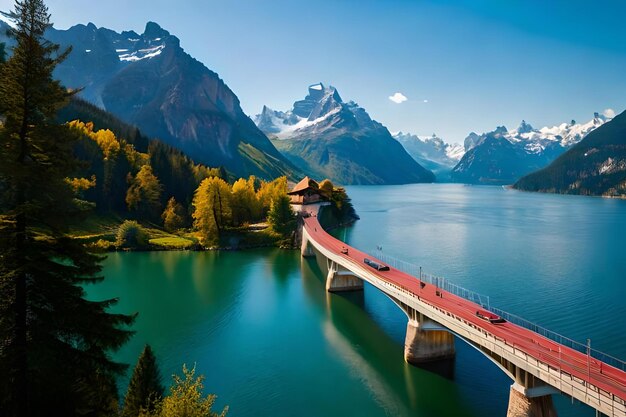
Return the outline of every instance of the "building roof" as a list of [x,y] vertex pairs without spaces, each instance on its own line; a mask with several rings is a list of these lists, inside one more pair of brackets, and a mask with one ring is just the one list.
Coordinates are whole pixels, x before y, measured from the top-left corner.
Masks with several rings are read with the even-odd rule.
[[295,194],[303,192],[307,190],[308,189],[318,190],[319,188],[318,183],[314,180],[310,178],[306,175],[301,181],[294,186],[294,188],[287,194]]

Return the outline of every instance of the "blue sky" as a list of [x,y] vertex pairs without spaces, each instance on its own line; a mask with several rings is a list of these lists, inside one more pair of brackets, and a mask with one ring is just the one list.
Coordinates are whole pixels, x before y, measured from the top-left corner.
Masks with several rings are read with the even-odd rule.
[[[92,22],[118,31],[132,29],[142,32],[147,20],[155,21],[178,37],[186,51],[219,74],[240,98],[244,111],[251,115],[258,113],[264,104],[276,109],[287,110],[295,100],[305,97],[308,85],[319,81],[336,86],[344,100],[353,99],[392,131],[400,130],[425,135],[435,132],[449,142],[461,142],[470,131],[484,132],[503,124],[512,129],[523,119],[538,127],[571,120],[588,121],[596,111],[612,108],[619,113],[626,108],[626,1],[554,1],[516,0],[414,1],[331,0],[327,1],[265,0],[178,0],[111,0],[94,2],[82,0],[47,0],[56,27],[66,28],[74,24]],[[399,104],[388,99],[397,91],[409,99]],[[11,0],[0,0],[0,11],[12,8]]]

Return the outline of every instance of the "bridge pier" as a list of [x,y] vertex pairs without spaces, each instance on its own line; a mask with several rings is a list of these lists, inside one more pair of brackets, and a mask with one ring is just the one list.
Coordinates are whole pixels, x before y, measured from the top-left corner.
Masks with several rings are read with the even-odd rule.
[[507,417],[558,417],[553,403],[551,394],[546,394],[541,390],[533,392],[533,389],[527,389],[515,382],[511,387],[507,413]]
[[312,245],[308,242],[308,237],[303,233],[301,245],[301,256],[306,258],[307,257],[314,257],[315,255],[314,249]]
[[[405,361],[413,365],[418,365],[430,362],[440,361],[455,358],[454,335],[435,323],[430,321],[411,308],[408,312],[409,318],[406,331],[404,355]],[[427,325],[432,323],[432,326]]]
[[341,270],[340,266],[333,261],[327,260],[327,267],[328,269],[326,281],[326,290],[329,292],[335,292],[350,291],[363,290],[363,280],[346,270]]

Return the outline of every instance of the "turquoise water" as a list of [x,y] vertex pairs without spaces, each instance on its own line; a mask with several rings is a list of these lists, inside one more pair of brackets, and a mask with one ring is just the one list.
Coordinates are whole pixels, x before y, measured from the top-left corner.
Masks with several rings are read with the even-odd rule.
[[[417,369],[403,362],[403,347],[406,318],[393,303],[369,285],[362,293],[326,295],[322,276],[314,261],[301,259],[298,252],[269,249],[239,252],[203,253],[186,252],[114,253],[105,262],[105,282],[88,288],[91,298],[120,297],[116,312],[139,312],[135,337],[114,356],[120,360],[133,364],[144,343],[150,343],[156,351],[165,381],[185,363],[193,365],[206,376],[206,391],[218,394],[218,406],[229,405],[231,416],[387,416],[505,416],[510,382],[487,358],[457,339],[453,375]],[[626,359],[624,328],[626,324],[626,201],[522,193],[493,187],[437,184],[347,188],[361,219],[353,227],[333,232],[354,246],[368,250],[382,244],[384,252],[423,267],[425,271],[441,275],[458,284],[490,296],[491,303],[584,343],[589,337],[593,347]],[[560,416],[593,416],[595,411],[560,396],[554,399]]]

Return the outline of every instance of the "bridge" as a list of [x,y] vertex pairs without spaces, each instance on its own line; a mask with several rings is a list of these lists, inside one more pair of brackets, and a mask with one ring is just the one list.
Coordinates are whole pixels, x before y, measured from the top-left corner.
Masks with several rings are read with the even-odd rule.
[[[512,379],[507,417],[551,417],[557,415],[552,402],[552,394],[561,393],[588,405],[603,415],[614,417],[626,417],[626,363],[592,350],[589,345],[581,345],[541,328],[528,324],[494,308],[468,292],[458,291],[436,279],[425,277],[420,270],[419,275],[407,273],[401,265],[393,265],[380,254],[375,257],[349,246],[328,234],[318,222],[316,208],[310,207],[310,211],[302,210],[302,234],[301,253],[303,257],[316,257],[326,275],[326,289],[330,292],[361,290],[365,281],[383,292],[405,313],[408,319],[404,353],[405,361],[415,365],[454,357],[454,335],[476,348],[495,364]],[[375,265],[387,266],[389,270],[379,270]],[[370,259],[374,264],[364,262]]]

